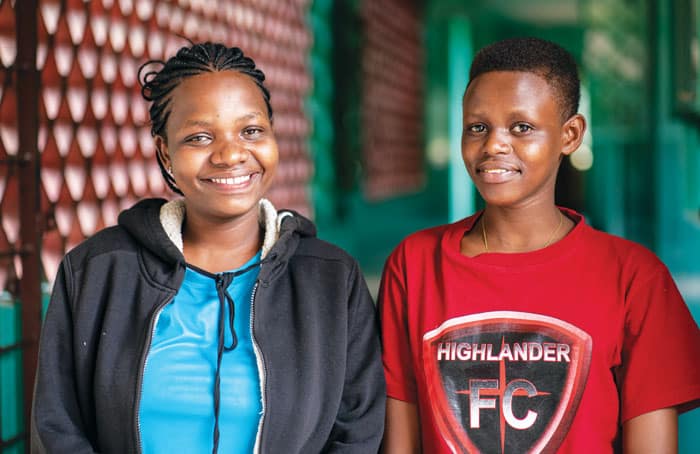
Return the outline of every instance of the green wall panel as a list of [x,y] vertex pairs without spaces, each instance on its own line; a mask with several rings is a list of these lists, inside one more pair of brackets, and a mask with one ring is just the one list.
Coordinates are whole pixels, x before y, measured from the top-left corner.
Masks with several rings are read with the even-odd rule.
[[[22,351],[18,348],[0,353],[0,440],[5,441],[13,439],[22,433],[23,429],[22,421],[23,417],[22,400]],[[19,303],[6,292],[1,292],[0,297],[0,347],[6,348],[17,344],[21,339],[21,323]],[[12,445],[0,451],[0,454],[11,454],[23,452],[20,445]]]
[[473,213],[475,205],[475,191],[474,186],[465,168],[461,153],[462,121],[462,99],[469,77],[469,70],[473,54],[470,22],[467,18],[457,16],[450,19],[447,24],[448,34],[448,76],[447,86],[449,113],[449,144],[450,148],[449,181],[449,218],[450,222],[456,221]]

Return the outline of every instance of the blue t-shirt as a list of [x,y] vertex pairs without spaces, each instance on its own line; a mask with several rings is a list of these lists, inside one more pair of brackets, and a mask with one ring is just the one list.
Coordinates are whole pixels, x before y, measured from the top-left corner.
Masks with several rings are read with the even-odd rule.
[[[173,301],[165,306],[157,316],[144,370],[139,416],[139,428],[143,454],[170,452],[204,453],[212,451],[214,422],[214,386],[217,358],[219,312],[221,303],[217,295],[216,282],[213,278],[188,267],[183,284]],[[251,302],[253,288],[260,267],[254,267],[248,271],[235,277],[227,289],[233,299],[235,308],[234,326],[238,342],[234,350],[223,352],[220,371],[219,452],[228,454],[253,452],[261,411],[260,381],[251,336]],[[227,320],[224,325],[225,345],[230,346],[233,340]],[[238,270],[260,261],[259,253]],[[228,319],[228,305],[224,316]]]

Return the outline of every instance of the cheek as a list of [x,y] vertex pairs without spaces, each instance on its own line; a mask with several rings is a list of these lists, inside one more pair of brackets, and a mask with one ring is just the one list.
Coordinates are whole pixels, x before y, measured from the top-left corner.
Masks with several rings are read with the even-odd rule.
[[279,159],[279,155],[277,143],[273,143],[265,147],[260,150],[260,159],[261,163],[265,168],[267,172],[274,173],[278,165]]
[[196,153],[189,150],[185,151],[176,152],[171,155],[171,161],[174,169],[177,169],[179,173],[188,173],[191,171],[196,171],[202,165],[202,161],[207,159],[205,153]]
[[522,145],[520,148],[520,156],[523,161],[541,164],[547,163],[552,160],[553,152],[555,148],[552,143],[546,142],[534,142]]
[[474,166],[468,157],[463,155],[463,158],[464,166],[469,176],[473,179],[475,179],[476,173],[474,169]]
[[481,144],[474,140],[465,140],[463,139],[461,143],[461,153],[463,161],[467,164],[478,157],[481,149]]

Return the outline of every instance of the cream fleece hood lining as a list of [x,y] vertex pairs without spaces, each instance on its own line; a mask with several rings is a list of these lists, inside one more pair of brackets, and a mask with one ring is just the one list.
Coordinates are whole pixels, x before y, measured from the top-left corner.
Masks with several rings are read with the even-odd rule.
[[[272,203],[269,200],[262,198],[259,203],[259,222],[265,231],[262,248],[261,258],[265,258],[268,253],[279,237],[279,233],[283,219],[288,216],[294,216],[289,212],[278,213]],[[180,252],[183,253],[182,226],[185,215],[185,206],[184,199],[175,199],[164,204],[160,209],[160,221],[167,235]]]

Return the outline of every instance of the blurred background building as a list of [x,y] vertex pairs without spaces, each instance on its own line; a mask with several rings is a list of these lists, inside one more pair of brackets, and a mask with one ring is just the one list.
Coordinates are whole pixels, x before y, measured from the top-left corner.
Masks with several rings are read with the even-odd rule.
[[[39,329],[53,277],[63,253],[97,230],[115,223],[118,212],[144,196],[169,196],[156,164],[145,103],[141,100],[136,72],[146,59],[165,59],[187,41],[219,41],[245,49],[265,71],[271,91],[282,162],[270,197],[277,206],[295,209],[316,220],[320,237],[339,244],[359,259],[371,288],[376,291],[384,259],[405,235],[417,229],[459,219],[482,205],[463,168],[459,151],[462,96],[473,51],[495,40],[513,36],[533,35],[559,42],[576,56],[581,66],[584,94],[581,109],[591,125],[583,147],[562,164],[557,201],[585,213],[592,226],[648,245],[667,264],[698,321],[700,309],[700,0],[457,0],[0,0],[0,454],[24,452]],[[696,452],[700,442],[700,410],[681,417],[681,452]]]

